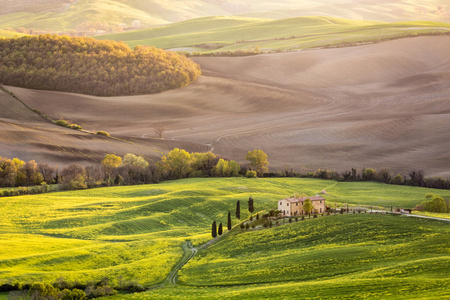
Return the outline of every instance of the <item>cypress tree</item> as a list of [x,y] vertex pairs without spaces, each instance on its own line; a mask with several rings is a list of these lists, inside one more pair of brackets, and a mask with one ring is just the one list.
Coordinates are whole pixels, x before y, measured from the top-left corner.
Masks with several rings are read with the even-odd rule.
[[231,215],[230,210],[228,213],[228,217],[227,226],[228,230],[231,230],[232,226]]
[[238,200],[236,204],[236,219],[237,217],[240,221],[240,201]]
[[220,223],[218,229],[218,235],[221,236],[223,232],[223,228],[222,223]]
[[251,214],[253,213],[254,209],[254,202],[252,198],[253,197],[249,197],[248,204],[248,209]]
[[217,235],[216,221],[215,220],[212,224],[212,236],[214,239]]

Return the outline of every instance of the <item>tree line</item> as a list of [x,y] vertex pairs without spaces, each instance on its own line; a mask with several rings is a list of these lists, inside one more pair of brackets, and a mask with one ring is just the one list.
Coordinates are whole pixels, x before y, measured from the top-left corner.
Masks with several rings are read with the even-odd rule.
[[132,50],[129,46],[122,42],[96,40],[92,38],[62,36],[46,34],[44,35],[6,39],[0,39],[0,83],[27,88],[79,93],[100,96],[109,96],[143,94],[150,94],[185,86],[195,80],[200,74],[200,67],[191,60],[181,55],[152,47],[137,46]]
[[169,180],[193,177],[230,177],[241,176],[254,177],[267,170],[267,155],[261,150],[254,150],[247,153],[248,164],[241,164],[233,160],[209,152],[205,153],[190,153],[182,149],[175,148],[155,163],[149,162],[143,157],[128,153],[122,157],[114,154],[107,154],[101,161],[99,165],[89,166],[83,166],[76,164],[72,164],[60,170],[43,163],[37,163],[33,160],[27,163],[17,158],[9,159],[0,157],[0,187],[20,187],[19,189],[7,190],[0,190],[0,196],[12,196],[48,192],[51,184],[59,184],[59,189],[68,190],[82,189],[115,185],[129,185],[157,183],[163,180]]
[[284,171],[265,173],[264,177],[290,177],[326,179],[340,181],[368,181],[379,182],[387,184],[403,185],[439,189],[450,189],[450,179],[441,176],[425,177],[425,172],[422,170],[414,170],[409,172],[405,175],[397,174],[386,168],[378,170],[370,168],[364,168],[360,171],[354,168],[348,171],[339,172],[327,169],[319,169],[313,172],[300,173],[286,168]]

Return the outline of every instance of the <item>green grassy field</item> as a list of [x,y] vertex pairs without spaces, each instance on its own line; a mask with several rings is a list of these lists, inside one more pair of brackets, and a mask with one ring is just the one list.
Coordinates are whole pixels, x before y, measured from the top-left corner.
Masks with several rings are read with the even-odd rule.
[[[155,185],[117,187],[27,196],[1,198],[0,223],[0,284],[13,281],[28,282],[39,280],[51,282],[61,276],[70,281],[86,282],[108,276],[114,284],[121,275],[123,280],[134,280],[147,286],[162,282],[183,255],[182,244],[189,239],[197,246],[210,240],[210,227],[213,220],[225,223],[228,211],[234,212],[236,201],[241,200],[242,218],[247,218],[246,202],[251,195],[255,201],[255,209],[260,212],[275,207],[278,200],[295,193],[316,194],[326,189],[328,202],[379,205],[411,206],[421,202],[426,194],[432,192],[446,196],[446,191],[368,183],[343,183],[313,179],[280,178],[274,179],[213,178],[170,181]],[[440,237],[449,236],[448,225],[436,221],[368,215],[335,216],[310,220],[267,230],[225,236],[221,241],[203,252],[182,270],[181,279],[184,284],[210,285],[204,289],[193,287],[168,287],[129,297],[173,297],[187,293],[193,297],[236,297],[242,295],[277,295],[281,290],[287,298],[289,290],[308,290],[309,295],[316,295],[314,278],[320,277],[325,288],[319,289],[324,293],[334,285],[346,293],[356,293],[359,285],[368,287],[367,295],[371,295],[368,278],[375,276],[379,285],[392,281],[382,292],[392,291],[397,284],[404,284],[414,291],[414,295],[428,295],[428,291],[419,285],[420,276],[426,283],[426,287],[438,291],[433,296],[443,290],[440,280],[430,276],[439,270],[441,261],[448,262],[449,245],[440,243]],[[388,273],[397,274],[398,270],[408,270],[416,264],[419,269],[418,276],[400,276],[393,278]],[[228,277],[218,280],[212,276],[205,282],[207,275],[227,270]],[[251,285],[223,289],[215,286],[234,284],[241,281]],[[277,261],[287,263],[291,257],[294,263],[290,266],[271,269]],[[351,261],[346,254],[365,261],[362,266]],[[316,251],[328,259],[323,261],[313,256]],[[396,263],[394,254],[406,256]],[[246,259],[253,261],[250,267],[245,264]],[[234,269],[232,264],[245,262]],[[353,279],[349,284],[341,278]],[[295,267],[303,262],[304,268]],[[408,228],[415,229],[408,234]],[[212,257],[218,251],[217,259]]]
[[0,38],[12,38],[26,36],[26,34],[18,33],[13,31],[3,30],[0,29]]
[[397,23],[388,23],[369,21],[364,21],[327,17],[301,17],[278,20],[257,19],[236,17],[206,17],[149,29],[101,36],[97,36],[98,39],[107,39],[125,42],[132,47],[139,45],[149,45],[161,48],[182,51],[209,53],[221,51],[228,51],[245,50],[259,46],[262,51],[289,50],[339,46],[349,43],[354,44],[375,42],[388,39],[400,38],[416,34],[422,34],[434,32],[450,32],[450,24],[446,23],[413,21]]

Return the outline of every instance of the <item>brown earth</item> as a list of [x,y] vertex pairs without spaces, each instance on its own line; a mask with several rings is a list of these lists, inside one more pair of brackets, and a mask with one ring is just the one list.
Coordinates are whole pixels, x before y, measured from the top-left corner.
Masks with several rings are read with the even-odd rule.
[[[450,58],[450,37],[419,37],[356,47],[295,52],[236,58],[201,57],[193,59],[202,66],[203,74],[196,82],[187,87],[154,95],[109,98],[7,87],[28,105],[56,119],[62,117],[83,126],[87,130],[104,130],[121,139],[133,138],[133,142],[107,139],[51,125],[29,113],[24,114],[16,100],[3,93],[0,97],[2,110],[0,114],[0,156],[18,156],[23,159],[62,163],[74,161],[97,161],[105,153],[136,153],[154,159],[173,147],[185,148],[190,151],[206,151],[211,147],[213,152],[243,162],[246,151],[262,148],[269,156],[270,167],[274,170],[293,167],[296,171],[328,168],[341,171],[356,167],[388,168],[404,174],[411,169],[424,169],[427,176],[438,175],[450,176]],[[167,129],[164,141],[154,139],[154,125],[164,123]]]

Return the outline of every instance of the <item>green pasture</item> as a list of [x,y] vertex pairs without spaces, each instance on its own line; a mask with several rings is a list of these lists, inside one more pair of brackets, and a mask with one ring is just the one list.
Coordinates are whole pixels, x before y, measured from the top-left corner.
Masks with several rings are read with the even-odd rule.
[[[149,286],[162,282],[183,255],[182,244],[190,239],[196,247],[211,239],[210,230],[213,219],[226,225],[227,212],[231,210],[234,226],[238,223],[234,215],[236,201],[241,200],[241,219],[248,219],[247,200],[251,195],[255,201],[255,213],[277,207],[277,200],[298,193],[314,195],[322,192],[330,205],[349,203],[365,205],[388,205],[411,207],[423,201],[426,194],[431,192],[449,197],[448,191],[360,182],[346,183],[315,179],[281,178],[250,179],[244,178],[209,178],[169,181],[152,185],[117,187],[13,197],[0,197],[0,283],[44,281],[52,282],[61,276],[69,281],[90,282],[106,276],[116,283],[119,278]],[[369,278],[376,278],[376,284],[385,285],[389,277],[393,281],[408,283],[408,289],[414,290],[415,295],[428,294],[419,284],[419,277],[391,277],[399,271],[408,272],[418,265],[418,274],[427,282],[426,287],[438,293],[443,289],[440,279],[432,276],[440,270],[441,262],[449,264],[449,245],[439,241],[448,240],[448,225],[435,221],[372,215],[335,216],[313,219],[265,230],[243,233],[238,229],[223,237],[219,242],[203,251],[182,270],[180,280],[187,285],[207,285],[207,288],[187,287],[168,287],[129,297],[169,298],[188,293],[194,297],[234,298],[243,295],[276,295],[278,287],[282,289],[281,296],[289,290],[310,291],[304,295],[314,295],[315,279],[320,277],[326,287],[323,293],[333,285],[345,292],[356,292],[354,284],[368,287],[366,291],[370,296]],[[239,283],[248,285],[223,289],[216,285],[233,285]],[[383,291],[393,291],[395,285],[391,282]],[[342,278],[351,279],[351,284],[346,284]],[[365,261],[362,265],[355,263],[355,259]],[[402,255],[402,259],[396,262],[396,255]],[[327,259],[322,261],[315,253]]]
[[12,31],[6,30],[4,30],[0,29],[0,38],[12,38],[25,36],[28,34],[24,34]]
[[228,51],[245,50],[259,46],[264,51],[306,49],[310,48],[339,46],[348,43],[354,44],[376,42],[388,39],[402,38],[407,36],[439,32],[449,32],[450,24],[446,23],[413,21],[394,23],[385,23],[381,22],[353,20],[329,17],[298,17],[279,20],[257,19],[237,17],[206,17],[143,30],[100,36],[95,38],[123,41],[132,47],[139,45],[147,45],[166,49],[181,50],[186,48],[200,52],[209,53],[221,51]]

